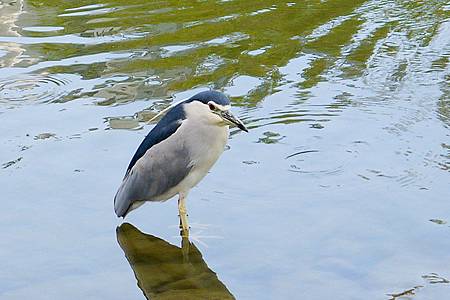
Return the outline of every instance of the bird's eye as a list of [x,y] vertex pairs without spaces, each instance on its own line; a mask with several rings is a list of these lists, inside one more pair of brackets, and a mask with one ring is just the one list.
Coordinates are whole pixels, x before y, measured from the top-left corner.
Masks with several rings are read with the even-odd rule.
[[211,111],[212,109],[212,111],[216,110],[216,106],[213,104],[212,103],[208,103],[208,105]]

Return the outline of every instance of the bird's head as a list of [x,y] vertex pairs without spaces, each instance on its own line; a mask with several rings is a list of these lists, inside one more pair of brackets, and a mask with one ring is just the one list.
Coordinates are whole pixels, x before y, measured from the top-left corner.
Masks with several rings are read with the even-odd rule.
[[197,94],[193,96],[187,100],[187,104],[191,103],[196,106],[195,114],[201,115],[208,122],[213,123],[224,126],[229,125],[234,125],[240,129],[244,131],[248,132],[248,130],[243,123],[243,122],[233,115],[230,110],[231,108],[230,100],[222,93],[215,91],[205,91]]

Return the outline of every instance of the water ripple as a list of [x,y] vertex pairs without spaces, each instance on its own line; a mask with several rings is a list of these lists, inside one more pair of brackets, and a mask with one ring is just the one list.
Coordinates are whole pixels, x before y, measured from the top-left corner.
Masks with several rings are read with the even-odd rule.
[[72,82],[68,79],[57,74],[31,74],[27,75],[23,75],[18,78],[15,77],[3,80],[0,84],[0,103],[14,104],[25,103],[42,103],[55,101],[68,93],[66,86]]

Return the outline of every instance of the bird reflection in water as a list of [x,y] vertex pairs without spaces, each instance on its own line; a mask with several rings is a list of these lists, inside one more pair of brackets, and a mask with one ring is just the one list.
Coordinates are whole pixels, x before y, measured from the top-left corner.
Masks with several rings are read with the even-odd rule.
[[234,297],[213,271],[209,269],[200,252],[194,244],[190,242],[187,237],[182,237],[182,247],[180,248],[152,235],[144,234],[131,224],[125,223],[120,226],[116,229],[118,243],[124,252],[129,263],[134,272],[138,286],[143,292],[146,298],[154,300],[159,299],[205,299],[212,300],[235,299]]

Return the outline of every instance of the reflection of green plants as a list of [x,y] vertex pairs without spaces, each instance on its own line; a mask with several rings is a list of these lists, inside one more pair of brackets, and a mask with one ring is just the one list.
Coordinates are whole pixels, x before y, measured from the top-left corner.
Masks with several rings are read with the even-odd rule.
[[[319,26],[339,16],[350,13],[364,1],[307,1],[293,5],[277,1],[248,1],[216,3],[210,2],[192,2],[187,6],[171,0],[162,7],[154,2],[114,0],[89,10],[66,10],[74,7],[73,1],[38,1],[30,0],[31,14],[40,19],[40,24],[65,27],[64,34],[73,34],[91,39],[92,43],[82,44],[43,44],[31,45],[32,50],[42,53],[53,60],[59,60],[69,57],[114,52],[129,52],[136,53],[132,59],[117,59],[107,63],[97,64],[93,75],[92,64],[71,65],[62,67],[59,71],[70,73],[76,72],[86,78],[116,74],[136,75],[142,78],[147,74],[156,75],[161,82],[161,91],[156,96],[167,94],[174,91],[185,90],[198,86],[211,86],[217,89],[223,88],[236,74],[257,77],[263,79],[263,84],[259,87],[254,87],[253,91],[243,103],[253,105],[275,90],[282,80],[276,70],[298,55],[304,46],[295,37],[306,36]],[[208,72],[197,72],[198,66],[209,57],[214,57],[222,63]],[[188,45],[188,50],[170,53],[164,53],[161,48],[169,45]],[[127,38],[102,43],[94,41],[97,37],[125,35]],[[315,49],[322,52],[326,51],[326,44],[315,43]],[[257,55],[248,55],[246,52],[263,48],[266,50]],[[92,3],[88,1],[79,1],[76,6],[81,7]],[[317,81],[306,78],[306,82],[313,84]],[[46,13],[49,6],[53,13]],[[95,12],[104,9],[104,13]]]
[[[43,37],[55,35],[61,42],[43,43],[24,45],[30,57],[54,61],[54,65],[47,67],[43,72],[78,74],[84,79],[108,78],[117,75],[128,78],[117,83],[101,83],[92,90],[67,95],[60,101],[68,101],[82,97],[94,97],[98,105],[112,105],[147,99],[165,99],[174,92],[187,90],[197,87],[226,88],[234,77],[246,75],[260,79],[258,86],[251,86],[248,93],[231,99],[236,106],[254,107],[265,98],[281,89],[287,83],[279,68],[286,66],[293,59],[305,53],[313,54],[307,66],[298,71],[298,82],[292,82],[298,100],[307,100],[312,96],[311,91],[323,81],[327,81],[331,73],[347,79],[364,77],[366,70],[370,69],[374,57],[395,56],[404,47],[428,44],[436,34],[441,19],[449,17],[439,1],[414,2],[402,1],[387,9],[380,4],[372,7],[364,0],[349,1],[343,0],[328,1],[308,0],[293,5],[287,1],[234,1],[219,3],[207,1],[186,4],[175,1],[158,2],[137,0],[115,0],[92,6],[90,1],[81,0],[74,5],[74,1],[28,0],[18,26],[57,26],[65,29],[54,32],[21,31],[20,34],[33,37]],[[396,88],[408,71],[409,61],[406,60],[386,77],[392,88]],[[438,103],[439,117],[448,125],[448,101],[444,99]],[[386,15],[386,20],[372,20],[368,12],[372,8]],[[448,58],[433,60],[433,69],[445,69]],[[399,33],[408,38],[409,42],[390,42],[389,38]],[[342,108],[352,104],[354,97],[348,97],[343,101],[338,100],[334,105]],[[120,56],[97,61],[91,57],[112,55]],[[78,58],[77,62],[58,63],[71,58]],[[298,122],[300,119],[284,119],[282,123]],[[413,20],[419,22],[422,26],[414,26]],[[73,9],[87,5],[91,8]]]
[[263,133],[263,137],[259,138],[258,142],[256,143],[273,144],[277,143],[280,141],[284,138],[286,137],[284,136],[282,136],[278,133],[273,132],[269,131],[267,131]]

